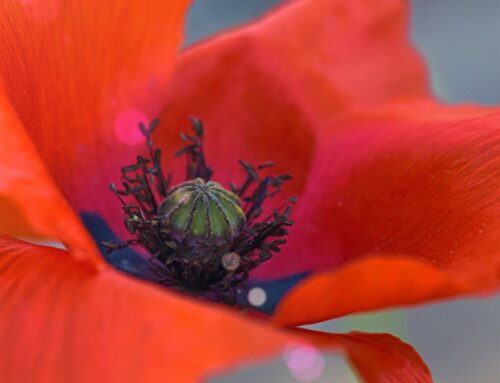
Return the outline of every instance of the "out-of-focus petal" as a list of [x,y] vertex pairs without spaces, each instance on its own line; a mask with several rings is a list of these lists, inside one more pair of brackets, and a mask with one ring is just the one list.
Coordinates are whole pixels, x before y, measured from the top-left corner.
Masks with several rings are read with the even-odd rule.
[[45,167],[29,137],[19,121],[1,88],[0,91],[0,232],[28,238],[41,238],[61,241],[79,258],[91,258],[96,262],[102,262],[100,256],[94,246],[91,238],[62,195]]
[[[370,0],[298,0],[285,5],[253,24],[222,35],[188,50],[179,60],[169,87],[169,101],[163,117],[169,127],[185,127],[188,115],[198,116],[205,121],[208,133],[207,144],[208,157],[225,182],[229,177],[221,169],[231,174],[233,178],[239,173],[236,162],[239,158],[256,162],[276,160],[277,170],[293,173],[295,180],[290,193],[301,191],[313,155],[316,133],[326,128],[331,117],[341,110],[354,105],[371,105],[390,99],[408,96],[426,96],[428,92],[425,69],[421,60],[408,40],[406,6],[399,0],[376,1]],[[163,147],[172,149],[177,142],[174,129],[161,138]]]
[[207,374],[240,362],[275,355],[294,338],[264,324],[248,320],[220,306],[204,304],[132,279],[111,270],[98,273],[86,263],[74,261],[61,250],[31,245],[1,237],[0,242],[0,360],[0,381],[7,382],[53,383],[61,382],[194,382]]
[[139,2],[130,0],[63,0],[33,0],[27,1],[8,0],[0,2],[0,74],[5,84],[8,98],[56,182],[72,205],[81,210],[107,212],[111,215],[120,216],[120,208],[106,188],[108,182],[115,180],[119,168],[135,157],[137,151],[136,145],[143,142],[137,126],[139,121],[155,117],[164,106],[166,83],[171,72],[173,60],[181,37],[188,0],[147,0]]
[[[408,377],[408,382],[427,382],[428,371],[421,359],[411,347],[388,335],[354,333],[342,335],[317,333],[306,330],[280,330],[262,322],[241,316],[221,306],[201,303],[132,279],[111,270],[97,272],[89,263],[73,260],[61,250],[28,244],[0,236],[0,340],[0,381],[33,383],[115,381],[152,383],[165,381],[192,382],[237,364],[275,355],[281,352],[313,346],[321,350],[346,353],[361,375],[370,383],[386,382],[390,378]],[[422,380],[410,380],[414,377],[422,377]]]
[[[296,224],[283,255],[262,266],[270,274],[291,274],[304,270],[329,272],[308,279],[287,297],[278,310],[278,322],[303,323],[322,320],[356,311],[398,305],[474,291],[481,292],[495,290],[500,280],[500,114],[498,110],[469,107],[442,107],[416,103],[357,114],[337,122],[336,133],[325,139],[316,159],[296,217]],[[364,257],[377,254],[387,256],[370,260]]]
[[350,362],[364,382],[371,383],[403,382],[408,383],[431,383],[432,379],[430,370],[414,348],[389,334],[372,334],[357,332],[345,334],[334,334],[303,330],[296,330],[302,337],[321,349],[325,350],[341,348],[346,352]]

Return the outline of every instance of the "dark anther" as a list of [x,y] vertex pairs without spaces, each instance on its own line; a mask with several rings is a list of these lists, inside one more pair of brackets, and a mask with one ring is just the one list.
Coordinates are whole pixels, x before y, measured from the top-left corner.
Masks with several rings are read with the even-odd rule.
[[272,257],[286,241],[287,227],[294,223],[290,218],[291,206],[296,200],[292,197],[282,206],[274,210],[264,219],[258,220],[264,210],[264,202],[281,190],[282,184],[290,179],[290,175],[260,176],[262,170],[272,167],[274,163],[268,162],[255,166],[241,160],[239,162],[247,176],[240,187],[230,183],[230,191],[211,179],[214,171],[206,164],[203,144],[204,130],[201,120],[191,118],[193,134],[180,134],[185,146],[177,152],[177,156],[186,155],[186,182],[170,187],[171,175],[163,172],[161,162],[161,150],[153,146],[152,134],[159,122],[156,118],[148,127],[141,123],[139,127],[146,140],[148,152],[148,157],[138,156],[136,162],[121,169],[122,189],[113,184],[109,185],[110,190],[120,199],[125,216],[124,225],[133,238],[119,243],[103,242],[102,246],[109,252],[140,244],[150,255],[150,268],[157,276],[160,283],[188,292],[203,298],[237,305],[239,295],[245,290],[250,271]]
[[186,168],[186,179],[189,180],[197,178],[201,178],[205,181],[209,181],[212,176],[213,172],[211,168],[206,163],[204,155],[203,145],[204,129],[202,121],[196,118],[192,117],[191,122],[194,135],[195,136],[181,133],[181,139],[187,143],[185,147],[175,153],[177,157],[184,155],[186,155],[186,160],[187,164]]

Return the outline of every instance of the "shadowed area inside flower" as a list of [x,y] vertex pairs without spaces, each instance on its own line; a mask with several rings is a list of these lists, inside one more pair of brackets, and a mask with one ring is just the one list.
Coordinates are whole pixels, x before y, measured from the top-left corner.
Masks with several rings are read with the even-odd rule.
[[[276,290],[262,310],[270,313],[284,294],[307,274],[303,271],[328,271],[332,281],[322,273],[316,278],[313,274],[282,303],[275,320],[284,324],[301,324],[315,322],[350,313],[443,298],[452,295],[495,290],[498,284],[499,259],[496,251],[498,238],[498,201],[492,192],[497,178],[498,144],[497,114],[489,110],[470,107],[454,108],[438,107],[425,103],[414,103],[412,107],[397,105],[371,113],[366,112],[339,119],[335,128],[318,146],[315,161],[295,217],[297,224],[292,230],[289,244],[270,262],[276,265],[269,275],[276,275],[273,270],[280,270],[282,277],[252,283],[269,291]],[[358,290],[353,289],[353,279],[357,281]],[[304,311],[304,305],[310,305],[312,309]],[[451,130],[456,134],[449,136]]]

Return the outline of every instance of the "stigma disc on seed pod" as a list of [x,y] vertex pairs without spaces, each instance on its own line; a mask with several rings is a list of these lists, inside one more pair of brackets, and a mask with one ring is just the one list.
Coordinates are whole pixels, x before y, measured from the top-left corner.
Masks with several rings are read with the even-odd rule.
[[204,241],[217,244],[232,241],[241,231],[245,223],[245,215],[242,209],[239,197],[235,194],[223,188],[219,183],[211,181],[207,182],[200,178],[180,183],[170,191],[160,205],[159,212],[165,219],[167,229],[180,240],[184,240],[189,243],[193,241]]

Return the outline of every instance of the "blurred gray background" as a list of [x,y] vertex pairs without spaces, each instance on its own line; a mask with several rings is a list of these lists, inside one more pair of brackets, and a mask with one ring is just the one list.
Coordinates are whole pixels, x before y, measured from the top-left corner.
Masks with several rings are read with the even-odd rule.
[[[435,381],[439,383],[500,383],[500,297],[477,300],[462,300],[402,310],[394,310],[368,315],[352,316],[321,324],[315,327],[321,330],[341,332],[355,330],[393,333],[414,346],[431,368]],[[436,94],[444,100],[451,102],[471,101],[486,104],[500,104],[500,0],[413,0],[412,4],[411,37],[428,62]],[[278,0],[197,0],[188,16],[186,47],[195,42],[220,31],[257,18],[270,8],[282,2]],[[284,358],[279,358],[264,364],[244,366],[237,371],[210,379],[210,383],[291,382],[359,382],[341,357],[323,355],[316,359],[316,371],[308,377],[294,377]]]

